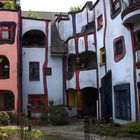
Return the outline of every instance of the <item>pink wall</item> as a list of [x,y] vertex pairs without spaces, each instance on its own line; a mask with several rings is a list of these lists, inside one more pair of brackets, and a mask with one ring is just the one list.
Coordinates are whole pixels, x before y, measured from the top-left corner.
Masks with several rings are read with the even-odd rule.
[[15,38],[15,42],[12,44],[4,44],[0,45],[0,55],[4,55],[9,59],[10,67],[10,78],[8,79],[0,79],[0,90],[9,90],[13,92],[15,96],[15,111],[17,111],[18,107],[17,108],[18,104],[18,97],[19,99],[18,94],[19,91],[18,86],[19,82],[17,81],[19,80],[18,73],[18,69],[17,64],[19,63],[18,60],[19,60],[18,57],[18,49],[19,45],[17,44],[18,32],[19,30],[17,29],[20,29],[19,24],[19,19],[20,21],[19,17],[20,13],[15,11],[16,12],[8,11],[0,11],[0,22],[4,22],[6,21],[11,22],[15,22],[17,24],[16,27]]

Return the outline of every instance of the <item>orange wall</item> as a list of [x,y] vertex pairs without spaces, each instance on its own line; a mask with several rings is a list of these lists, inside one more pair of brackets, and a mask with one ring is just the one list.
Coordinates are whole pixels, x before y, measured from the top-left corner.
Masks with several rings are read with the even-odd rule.
[[0,79],[0,90],[10,90],[14,93],[15,97],[15,112],[17,109],[18,91],[18,84],[19,84],[17,75],[18,71],[17,69],[18,57],[18,53],[17,49],[18,49],[17,39],[18,33],[18,29],[20,29],[19,25],[18,21],[19,23],[19,12],[4,11],[0,11],[0,22],[4,22],[6,21],[11,22],[15,22],[17,25],[16,24],[15,40],[14,44],[4,44],[0,45],[0,55],[4,55],[9,59],[10,65],[10,79],[4,79],[6,80]]

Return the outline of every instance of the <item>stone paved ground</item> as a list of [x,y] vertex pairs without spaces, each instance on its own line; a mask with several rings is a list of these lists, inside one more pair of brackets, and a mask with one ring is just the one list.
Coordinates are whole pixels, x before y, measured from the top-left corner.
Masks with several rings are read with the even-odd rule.
[[[68,125],[62,126],[49,126],[39,127],[38,129],[40,130],[47,135],[53,135],[66,138],[70,140],[85,140],[85,136],[83,130],[83,120],[78,120],[76,119]],[[99,136],[94,134],[90,134],[89,138],[88,136],[86,140],[137,140],[139,139],[129,138],[121,138],[113,137]]]

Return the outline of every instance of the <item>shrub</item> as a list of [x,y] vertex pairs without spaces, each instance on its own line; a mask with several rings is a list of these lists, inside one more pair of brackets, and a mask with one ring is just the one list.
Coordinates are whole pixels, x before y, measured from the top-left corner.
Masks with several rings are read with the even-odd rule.
[[140,122],[130,122],[126,124],[126,126],[125,124],[123,128],[124,132],[130,133],[133,134],[140,134]]
[[39,120],[40,120],[39,123],[41,125],[47,125],[48,123],[48,114],[44,112],[42,112],[40,117]]
[[8,125],[10,121],[10,118],[8,113],[6,112],[0,112],[0,125]]
[[69,122],[69,116],[66,108],[62,106],[51,106],[51,108],[49,110],[49,117],[48,115],[50,123],[54,125],[62,125],[70,123]]

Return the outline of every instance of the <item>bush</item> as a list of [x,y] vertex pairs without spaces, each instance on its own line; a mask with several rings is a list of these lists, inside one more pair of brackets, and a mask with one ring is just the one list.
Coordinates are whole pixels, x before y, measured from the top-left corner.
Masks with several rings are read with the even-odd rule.
[[10,118],[8,113],[6,112],[0,112],[0,125],[8,125],[10,121]]
[[124,126],[123,130],[125,130],[123,131],[129,133],[134,134],[140,134],[140,122],[130,122],[125,125]]
[[54,125],[62,125],[70,123],[69,122],[69,116],[66,108],[62,106],[51,106],[51,108],[49,110],[49,117],[48,115],[50,123]]
[[39,119],[40,120],[39,123],[41,125],[47,125],[48,123],[48,114],[44,112],[42,113],[41,114],[41,115]]

